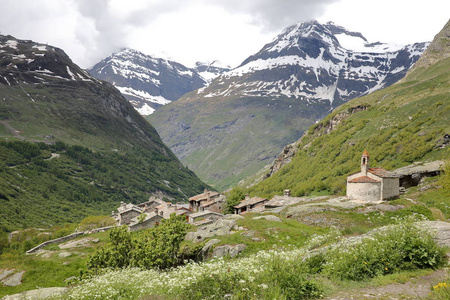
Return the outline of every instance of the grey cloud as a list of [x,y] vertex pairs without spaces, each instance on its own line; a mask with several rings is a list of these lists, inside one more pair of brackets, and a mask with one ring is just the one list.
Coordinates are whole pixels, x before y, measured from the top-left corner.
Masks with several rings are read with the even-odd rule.
[[[67,47],[68,43],[74,43],[65,50],[79,63],[84,66],[94,63],[115,51],[127,45],[132,30],[152,23],[171,12],[181,12],[192,5],[203,6],[218,6],[233,14],[245,14],[250,16],[252,22],[268,32],[276,32],[297,22],[317,18],[322,13],[327,5],[339,0],[176,0],[146,1],[141,9],[125,14],[115,13],[111,10],[112,0],[48,0],[44,1],[26,0],[2,0],[2,9],[3,15],[0,19],[0,28],[3,34],[16,34],[19,38],[32,39],[42,42],[48,42]],[[67,25],[61,22],[61,16],[66,16],[76,20],[75,25]],[[124,5],[133,5],[133,1],[123,1]],[[184,24],[177,24],[177,20],[173,20],[174,26],[181,26]],[[72,42],[71,37],[72,35],[76,40]]]
[[338,0],[245,0],[213,0],[208,3],[214,3],[223,7],[228,11],[247,14],[254,17],[254,22],[264,26],[268,30],[280,30],[283,28],[301,21],[309,20],[317,18],[323,13],[326,6],[332,3],[338,2]]

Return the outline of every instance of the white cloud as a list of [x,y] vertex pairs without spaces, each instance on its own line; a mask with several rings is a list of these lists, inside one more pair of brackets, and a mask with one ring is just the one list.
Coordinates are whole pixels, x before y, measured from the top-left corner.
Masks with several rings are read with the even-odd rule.
[[22,39],[30,39],[62,48],[80,67],[89,67],[103,58],[123,47],[134,48],[148,54],[164,52],[182,63],[191,64],[198,60],[209,60],[218,59],[233,66],[237,65],[250,55],[258,51],[265,43],[269,42],[285,27],[300,21],[320,18],[320,21],[334,20],[337,24],[362,33],[370,40],[392,41],[401,42],[401,38],[411,35],[408,42],[430,40],[443,26],[448,19],[449,0],[430,0],[425,4],[416,0],[380,0],[376,2],[363,0],[137,0],[130,1],[119,0],[2,0],[2,16],[0,20],[0,29],[2,34],[10,34]]

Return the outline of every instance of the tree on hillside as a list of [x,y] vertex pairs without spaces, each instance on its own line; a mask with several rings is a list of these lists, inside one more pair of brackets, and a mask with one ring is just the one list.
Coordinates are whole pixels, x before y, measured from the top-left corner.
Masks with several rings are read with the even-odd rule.
[[224,211],[225,214],[229,214],[234,213],[234,209],[233,207],[239,204],[245,197],[245,193],[243,189],[239,187],[235,187],[228,193],[227,197],[226,204]]

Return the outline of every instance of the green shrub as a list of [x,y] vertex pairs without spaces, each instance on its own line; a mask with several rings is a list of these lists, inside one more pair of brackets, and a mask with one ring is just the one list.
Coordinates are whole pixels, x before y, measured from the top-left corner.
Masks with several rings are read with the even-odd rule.
[[199,247],[184,248],[180,251],[181,244],[184,240],[187,231],[190,226],[185,221],[185,217],[172,214],[170,218],[162,220],[159,226],[148,229],[137,238],[132,236],[127,226],[116,227],[110,230],[110,244],[98,250],[88,259],[87,264],[88,269],[95,273],[100,269],[107,268],[114,268],[137,267],[147,269],[156,268],[163,269],[175,266],[183,262],[183,259],[187,257],[192,258],[197,254],[193,251],[200,251]]
[[274,259],[269,266],[268,270],[265,273],[265,281],[268,285],[270,289],[279,289],[285,299],[304,299],[319,298],[324,294],[324,289],[320,283],[309,278],[309,273],[322,264],[321,260],[318,256],[318,259],[312,259],[307,263],[301,262],[299,261],[288,264],[283,259]]
[[325,258],[326,262],[324,266],[323,272],[330,276],[350,280],[363,280],[374,277],[393,273],[402,270],[409,270],[427,268],[437,268],[441,266],[445,263],[445,251],[437,246],[432,237],[427,231],[420,227],[409,224],[404,224],[392,227],[374,234],[361,240],[360,242],[339,245],[327,251]]

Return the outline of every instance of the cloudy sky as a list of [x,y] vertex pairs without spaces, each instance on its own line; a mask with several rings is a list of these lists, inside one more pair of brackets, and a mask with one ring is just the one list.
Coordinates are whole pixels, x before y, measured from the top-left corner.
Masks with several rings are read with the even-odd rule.
[[11,35],[21,39],[30,39],[62,48],[80,67],[87,68],[121,48],[128,47],[153,55],[168,57],[192,67],[196,61],[207,61],[218,60],[233,67],[237,66],[247,57],[256,52],[288,26],[303,21],[315,19],[321,22],[332,21],[350,30],[360,32],[371,42],[379,41],[406,44],[415,42],[430,41],[443,27],[450,17],[450,1],[446,0],[245,0],[0,0],[1,15],[0,20],[0,34]]

